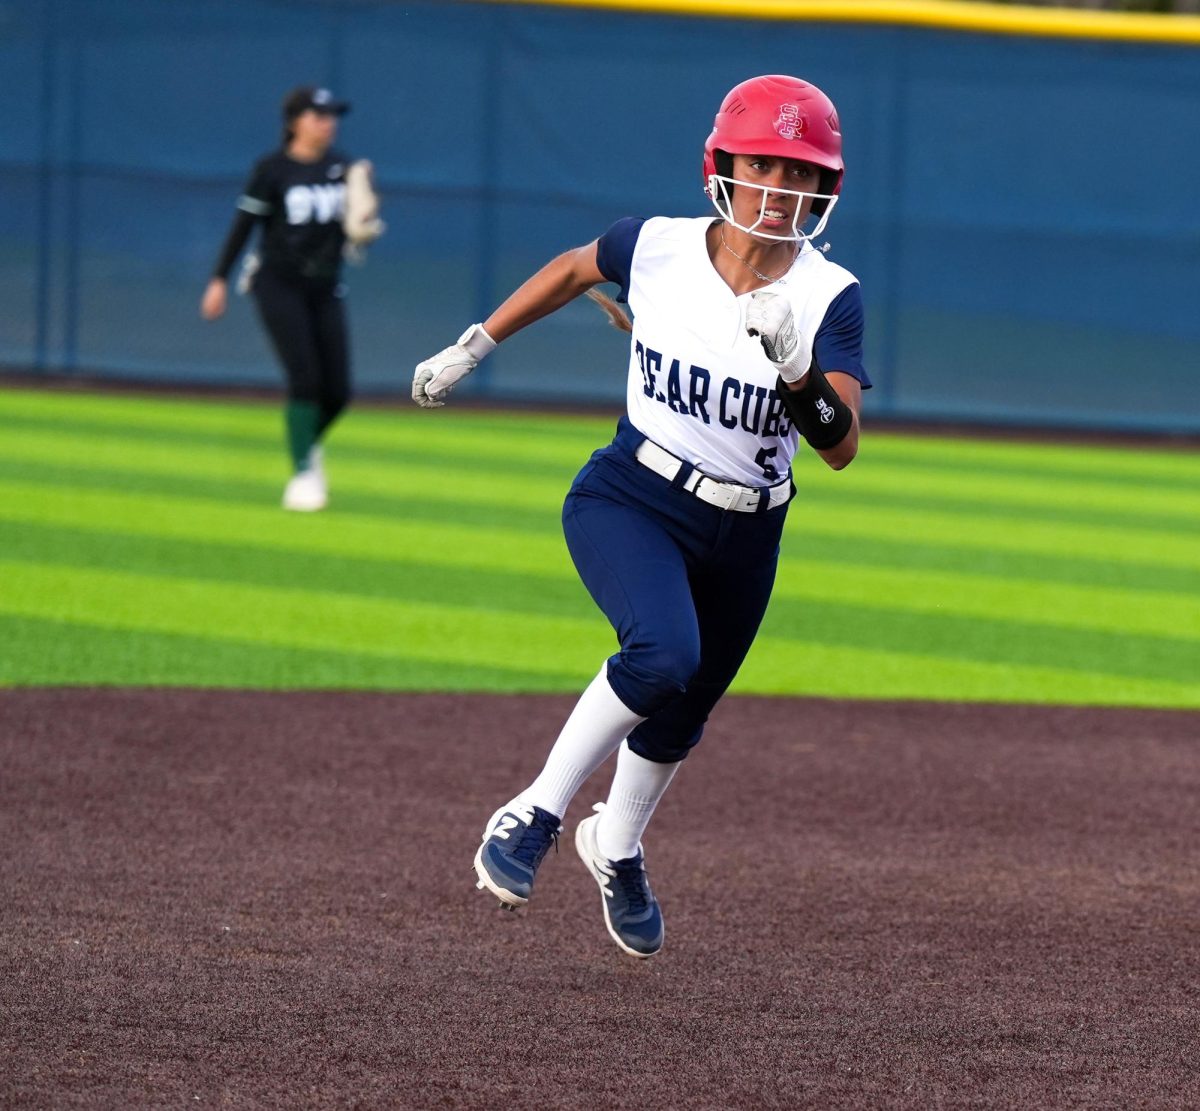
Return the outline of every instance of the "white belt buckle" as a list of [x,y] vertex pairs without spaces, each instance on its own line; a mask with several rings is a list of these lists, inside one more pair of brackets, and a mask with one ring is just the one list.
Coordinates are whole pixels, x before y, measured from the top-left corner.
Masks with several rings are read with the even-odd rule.
[[[734,509],[739,498],[739,491],[731,484],[723,483],[704,476],[696,486],[696,493],[706,501],[724,511]],[[701,494],[701,488],[706,492]]]
[[723,498],[723,508],[727,510],[740,510],[741,490],[730,484],[718,484]]

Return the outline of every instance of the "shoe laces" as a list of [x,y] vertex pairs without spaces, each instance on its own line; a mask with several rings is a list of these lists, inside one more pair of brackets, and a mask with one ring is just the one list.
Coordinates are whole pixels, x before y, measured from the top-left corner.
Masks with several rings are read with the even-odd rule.
[[558,849],[558,837],[561,830],[561,825],[558,818],[535,806],[532,811],[532,817],[511,853],[512,858],[530,867],[536,867],[545,855],[553,842],[556,854]]
[[646,878],[644,867],[639,856],[625,860],[608,862],[608,868],[619,885],[631,911],[638,914],[648,908],[650,899],[648,882]]

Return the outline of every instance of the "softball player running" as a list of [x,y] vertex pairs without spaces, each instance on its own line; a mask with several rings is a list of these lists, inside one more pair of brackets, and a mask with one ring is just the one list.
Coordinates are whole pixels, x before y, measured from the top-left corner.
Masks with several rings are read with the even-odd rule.
[[262,229],[260,243],[245,272],[261,318],[285,372],[287,383],[286,430],[293,471],[282,498],[284,509],[313,512],[327,506],[328,492],[320,445],[329,428],[348,404],[351,389],[348,342],[340,277],[346,238],[347,174],[352,165],[345,155],[333,149],[338,120],[350,107],[325,89],[308,86],[291,91],[283,103],[284,133],[282,147],[260,159],[254,167],[201,303],[202,317],[217,320],[227,309],[227,277],[257,223]]
[[613,282],[632,312],[626,411],[612,443],[593,453],[566,496],[562,519],[568,547],[583,582],[619,636],[620,647],[582,694],[536,779],[490,818],[474,861],[479,883],[512,909],[529,901],[536,873],[580,785],[614,752],[618,753],[609,797],[576,827],[576,850],[599,886],[607,931],[622,950],[639,958],[659,952],[665,939],[662,913],[647,878],[642,837],[655,808],[751,646],[769,600],[788,503],[794,494],[790,465],[802,437],[835,471],[846,466],[858,451],[860,392],[870,385],[862,360],[863,309],[857,280],[813,246],[836,204],[843,178],[840,128],[834,105],[817,87],[791,76],[759,76],[738,85],[725,97],[703,152],[704,184],[718,217],[622,219],[592,243],[560,255],[518,288],[484,323],[472,325],[455,344],[416,366],[413,399],[426,409],[441,406],[452,388],[504,339],[603,282]]

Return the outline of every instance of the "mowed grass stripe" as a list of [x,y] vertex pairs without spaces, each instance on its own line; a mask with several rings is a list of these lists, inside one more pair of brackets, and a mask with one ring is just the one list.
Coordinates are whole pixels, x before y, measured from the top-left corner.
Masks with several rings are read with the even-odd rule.
[[[869,647],[888,645],[898,652],[940,650],[959,656],[999,662],[1051,662],[1066,669],[1187,679],[1200,668],[1200,644],[1179,638],[1175,614],[1164,604],[1159,611],[1159,627],[1142,633],[1110,629],[1120,605],[1110,599],[1105,619],[1095,623],[1087,611],[1036,613],[1028,622],[980,609],[975,617],[921,607],[919,599],[903,608],[874,601],[836,600],[838,577],[819,565],[790,580],[785,573],[765,627],[779,636]],[[140,573],[165,584],[164,568],[184,580],[206,580],[219,592],[228,581],[267,589],[288,588],[324,596],[378,597],[394,603],[424,604],[429,598],[452,597],[458,609],[511,614],[516,636],[526,614],[569,615],[602,623],[573,577],[554,580],[492,570],[449,569],[441,565],[374,561],[338,562],[337,573],[321,573],[329,561],[295,552],[283,557],[220,546],[156,542],[140,543],[114,536],[111,547],[90,546],[88,568]],[[48,569],[55,563],[69,575],[73,535],[67,532],[59,552],[37,551],[38,565]],[[20,540],[4,549],[11,560],[22,553]],[[799,584],[810,584],[807,592],[794,589]]]
[[[858,473],[887,462],[889,470],[956,474],[965,479],[989,475],[1047,481],[1070,478],[1113,485],[1138,484],[1146,494],[1172,488],[1194,495],[1200,479],[1200,455],[1167,447],[1048,444],[911,435],[867,428]],[[484,411],[452,407],[434,412],[419,411],[400,402],[396,407],[356,406],[333,434],[338,451],[403,449],[410,443],[427,449],[440,444],[472,456],[511,454],[567,462],[611,439],[616,417]],[[282,407],[275,401],[205,401],[0,389],[0,414],[11,425],[24,420],[53,430],[56,420],[64,431],[86,433],[86,424],[113,435],[137,431],[214,437],[217,443],[244,436],[250,441],[282,448]]]
[[[168,460],[196,459],[198,467],[212,466],[213,461],[225,460],[222,469],[229,470],[237,461],[257,460],[280,475],[290,470],[281,435],[232,438],[220,435],[193,436],[184,431],[157,429],[118,430],[81,423],[74,427],[36,428],[11,423],[7,428],[7,443],[0,446],[6,458],[58,462],[85,461],[93,451],[109,459],[117,446],[143,466],[169,466]],[[588,444],[571,442],[567,448],[527,440],[519,447],[508,441],[487,442],[472,438],[429,436],[392,436],[389,442],[374,448],[347,442],[335,432],[327,449],[327,463],[350,464],[401,474],[409,465],[437,465],[444,480],[451,476],[466,477],[475,472],[488,451],[493,452],[488,466],[520,477],[553,474],[573,475],[594,448],[607,441],[599,438]]]
[[[870,429],[869,396],[863,459],[874,461],[907,461],[941,467],[977,465],[1005,469],[1030,468],[1032,473],[1054,474],[1074,471],[1085,477],[1094,477],[1099,462],[1110,477],[1120,474],[1166,479],[1183,476],[1200,477],[1200,456],[1168,447],[1127,447],[977,439],[953,436],[917,435]],[[0,414],[10,417],[81,419],[91,422],[184,430],[251,431],[280,430],[281,406],[278,400],[181,399],[175,396],[133,395],[0,388]],[[419,411],[402,400],[379,408],[360,402],[338,429],[338,436],[355,440],[391,442],[398,422],[418,430],[449,426],[469,430],[471,437],[490,432],[545,440],[585,438],[610,434],[615,418],[610,416],[550,415],[538,412],[479,410],[451,405],[435,412]]]
[[[217,500],[152,497],[129,493],[61,490],[0,481],[0,519],[148,536],[339,554],[344,557],[423,558],[437,552],[437,564],[575,576],[558,527],[557,512],[545,516],[544,532],[532,536],[527,520],[518,527],[483,528],[464,511],[462,522],[386,521],[352,515],[301,518],[282,516],[272,505],[267,508],[247,508]],[[826,545],[836,554],[823,568],[829,578],[862,597],[872,582],[887,584],[883,597],[903,596],[906,576],[860,570],[847,577],[841,564],[852,564],[854,547],[835,532]],[[1176,599],[1140,600],[1134,596],[1129,607],[1159,614],[1176,603]],[[788,536],[785,552],[785,576],[791,551],[808,551],[808,537]],[[1146,564],[1145,583],[1152,583],[1153,566]],[[991,589],[1002,601],[1002,582]],[[793,531],[813,528],[807,517],[802,525]],[[965,578],[964,595],[972,589],[971,578]],[[956,531],[952,542],[961,545],[963,538]],[[1180,623],[1184,628],[1188,610],[1183,608]],[[921,535],[931,539],[932,530],[926,526]],[[1151,556],[1163,553],[1156,545]],[[1096,546],[1087,549],[1092,560]],[[978,531],[971,537],[978,544]]]
[[1195,452],[1165,445],[1127,445],[1032,442],[905,434],[897,431],[871,432],[868,419],[861,456],[864,461],[959,471],[968,475],[990,472],[1049,476],[1062,475],[1107,481],[1137,480],[1151,484],[1164,483],[1184,486],[1200,478],[1200,456]]
[[158,633],[0,614],[0,635],[6,648],[0,655],[0,685],[58,685],[68,675],[72,684],[138,686],[157,685],[252,688],[256,689],[489,690],[508,692],[577,690],[588,677],[567,671],[523,671],[497,662],[487,666],[456,665],[452,671],[421,654],[378,656],[354,651],[234,642],[212,634],[195,636]]
[[457,523],[430,523],[347,514],[285,514],[276,506],[250,507],[214,500],[44,488],[31,484],[0,482],[0,520],[58,525],[96,531],[253,545],[282,550],[303,550],[328,556],[436,559],[447,566],[492,567],[536,574],[571,574],[569,557],[560,535],[531,535],[517,528],[481,527],[473,523],[468,512],[459,513]]
[[1033,520],[1020,514],[974,517],[928,509],[919,511],[874,504],[856,506],[852,495],[821,513],[790,512],[785,531],[799,543],[806,533],[841,538],[849,550],[857,537],[903,543],[911,540],[989,552],[995,551],[1105,559],[1115,562],[1179,568],[1195,572],[1200,566],[1197,543],[1190,536],[1103,525],[1081,525]]
[[75,568],[142,574],[167,581],[172,578],[308,591],[318,594],[422,602],[444,597],[461,607],[519,614],[563,615],[603,621],[577,577],[566,570],[552,575],[508,569],[449,566],[430,553],[423,559],[348,557],[335,558],[301,549],[285,550],[250,545],[112,533],[94,533],[77,529],[0,522],[0,552],[9,560],[68,570]]
[[[426,599],[438,596],[442,578],[437,567],[419,567],[395,578],[393,592],[370,595],[350,589],[322,591],[309,584],[294,588],[282,583],[193,577],[138,572],[131,568],[109,569],[44,563],[20,565],[10,558],[2,564],[17,591],[24,587],[33,568],[42,575],[31,580],[42,589],[54,580],[53,598],[0,599],[0,611],[139,628],[200,635],[201,625],[159,627],[164,607],[180,620],[173,583],[196,597],[192,609],[197,621],[232,613],[227,596],[244,608],[253,592],[262,610],[238,609],[239,624],[228,626],[233,639],[246,639],[245,622],[264,629],[283,619],[290,623],[266,643],[292,643],[297,632],[294,609],[283,607],[288,596],[311,597],[314,610],[336,615],[332,629],[360,620],[364,605],[403,610],[405,621],[451,608],[460,621],[481,626],[489,653],[505,636],[515,638],[537,631],[537,622],[548,622],[547,635],[563,631],[558,622],[573,618],[559,610],[548,612],[542,601],[523,609],[517,599],[479,593],[454,598],[454,607],[433,607]],[[930,654],[996,664],[1051,667],[1062,674],[1077,673],[1196,683],[1200,693],[1200,642],[1178,638],[1020,622],[996,616],[936,614],[875,604],[846,604],[818,598],[776,600],[764,623],[764,632],[775,640],[889,651],[895,655]],[[88,607],[63,611],[56,607],[66,599],[79,608],[79,589],[86,589],[94,575],[110,575],[114,582],[133,581],[142,597],[135,603],[155,612],[147,624],[132,622],[126,600],[98,599]],[[578,603],[575,626],[599,629],[604,622]],[[367,645],[389,644],[381,628],[364,630]],[[511,585],[513,576],[485,575],[484,587]],[[198,597],[206,587],[210,602],[203,605]],[[467,662],[480,666],[487,661],[473,658]]]
[[1165,454],[1157,460],[1157,469],[1126,471],[1113,465],[1112,448],[1078,445],[1069,461],[1058,459],[1041,464],[1033,462],[1021,465],[1011,460],[979,461],[950,454],[927,458],[887,452],[871,453],[882,442],[893,443],[898,433],[881,433],[872,437],[849,474],[871,470],[901,479],[909,488],[918,488],[943,478],[967,488],[997,480],[1003,485],[1009,481],[1053,485],[1075,483],[1085,490],[1096,486],[1111,494],[1114,501],[1136,502],[1145,497],[1155,498],[1161,494],[1168,498],[1193,497],[1200,477],[1186,453]]
[[[260,506],[277,502],[285,471],[275,452],[260,456],[252,452],[219,450],[134,452],[126,445],[102,439],[77,445],[78,457],[66,462],[51,442],[23,443],[18,433],[0,454],[0,477],[44,484],[227,499]],[[448,470],[424,459],[403,467],[380,468],[344,457],[330,468],[336,509],[394,515],[426,500],[438,508],[438,516],[454,516],[458,505],[478,508],[498,524],[507,506],[554,521],[575,472],[575,465],[554,474],[540,467],[532,474],[515,473],[506,466],[448,480]],[[1178,517],[1150,513],[1146,507],[1132,516],[1118,510],[1074,509],[1072,492],[1063,492],[1064,504],[1018,504],[1019,490],[994,499],[951,500],[947,497],[921,497],[905,491],[888,492],[849,483],[842,487],[803,488],[791,512],[807,517],[818,511],[836,515],[881,510],[965,516],[964,529],[978,519],[1139,530],[1173,536],[1200,535],[1200,506],[1193,517],[1182,504]],[[439,496],[450,485],[453,497]]]
[[[1137,677],[1082,673],[1062,668],[1004,663],[997,664],[914,650],[902,653],[858,646],[844,647],[781,639],[766,633],[759,636],[731,689],[734,693],[748,693],[867,699],[892,698],[925,698],[998,702],[1200,708],[1200,689],[1196,684]],[[797,720],[797,736],[804,736],[804,722]]]
[[[142,636],[181,636],[279,648],[341,652],[403,663],[414,655],[444,669],[440,687],[458,688],[461,668],[477,674],[504,659],[511,672],[534,676],[544,670],[556,682],[572,674],[582,683],[612,648],[610,637],[595,637],[595,622],[523,621],[509,626],[452,609],[413,611],[416,607],[357,602],[305,592],[248,590],[227,586],[217,591],[179,579],[157,584],[152,576],[79,571],[63,576],[50,569],[0,562],[0,574],[25,598],[39,600],[16,613],[19,620],[39,619],[60,623],[70,644],[76,627]],[[960,692],[960,697],[1008,700],[1185,706],[1200,705],[1197,685],[1156,678],[1080,673],[1066,667],[963,659],[929,652],[865,650],[777,637],[767,631],[760,638],[734,689],[764,693],[870,697],[925,697],[930,685]]]
[[776,599],[763,622],[763,632],[775,639],[806,639],[836,647],[888,651],[899,656],[912,653],[1008,665],[1050,667],[1065,673],[1158,679],[1194,684],[1200,696],[1200,640],[1097,629],[1050,621],[1026,622],[1010,619],[1001,614],[975,615],[930,612],[878,602],[855,605],[818,598]]
[[[139,471],[116,471],[63,467],[46,464],[15,464],[0,459],[0,482],[12,481],[71,491],[80,497],[87,493],[134,495],[209,502],[264,513],[278,521],[282,479],[267,480],[235,477],[204,478],[191,475],[165,476]],[[373,518],[383,523],[402,521],[461,524],[466,511],[460,503],[441,500],[415,500],[391,489],[376,494],[344,491],[334,494],[334,508],[327,515],[348,513],[358,518]],[[539,533],[562,536],[558,505],[537,504],[527,508],[495,501],[475,502],[469,509],[469,517],[480,529],[498,527],[528,535]]]
[[[182,450],[150,449],[101,438],[73,442],[65,457],[61,446],[47,440],[23,440],[18,432],[0,450],[0,464],[19,460],[28,468],[26,481],[36,481],[38,465],[53,466],[59,475],[72,466],[86,475],[104,471],[114,475],[159,476],[168,483],[179,478],[191,481],[206,478],[222,481],[252,482],[273,491],[274,501],[289,470],[279,450],[263,451],[211,448]],[[420,497],[471,503],[546,507],[562,501],[575,469],[547,474],[540,464],[536,473],[510,469],[505,465],[460,471],[426,461],[384,469],[343,459],[328,465],[333,494],[358,492],[393,496],[398,503]]]
[[1200,650],[1200,595],[1179,592],[1147,595],[1140,592],[995,578],[983,574],[843,568],[831,563],[785,557],[782,561],[773,601],[831,602],[869,612],[875,609],[956,619],[998,619],[1015,625],[1040,626],[1162,637],[1183,646],[1190,641]]
[[[1006,474],[977,477],[978,489],[965,482],[959,459],[947,451],[978,451],[977,445],[945,440],[943,455],[916,477],[899,468],[857,467],[834,477],[809,458],[797,472],[802,502],[825,505],[830,499],[853,508],[891,507],[1000,517],[1016,512],[1030,519],[1089,525],[1107,522],[1172,532],[1200,531],[1200,503],[1195,482],[1177,491],[1146,484],[1133,493],[1095,478],[1112,470],[1093,462],[1088,484],[1064,480],[1056,470],[1044,468],[1025,481]],[[491,452],[490,474],[508,474],[523,481],[541,474],[566,485],[597,440],[580,437],[572,424],[608,434],[608,422],[567,421],[568,437],[547,450],[543,439],[512,435],[511,428],[492,444],[478,435],[478,414],[471,413],[462,421],[447,422],[442,414],[404,417],[413,435],[396,439],[395,414],[385,415],[385,466],[375,457],[366,465],[349,437],[334,470],[337,481],[352,495],[361,484],[402,486],[388,477],[394,470],[423,482],[431,469],[444,482],[446,468],[457,468],[462,482],[477,480],[477,454]],[[126,470],[152,468],[190,476],[212,472],[263,475],[278,481],[285,470],[275,413],[258,412],[255,419],[260,431],[251,443],[234,448],[220,438],[198,447],[163,429],[145,450],[113,428],[89,436],[79,427],[63,440],[12,430],[0,454],[61,465],[65,454],[89,467],[108,465]],[[158,404],[158,414],[179,419],[179,414]],[[1113,449],[1088,449],[1110,459]],[[269,416],[272,428],[265,436],[260,428]],[[1179,465],[1187,464],[1191,457],[1177,452]],[[528,456],[530,444],[538,448],[535,459]],[[530,417],[515,426],[527,430]],[[1057,455],[1063,449],[1037,449]],[[148,450],[155,445],[171,452]]]
[[[128,433],[82,424],[75,428],[47,430],[10,425],[0,446],[0,458],[17,461],[86,465],[97,464],[122,469],[139,469],[169,473],[232,473],[247,469],[255,473],[285,475],[289,469],[281,436],[232,439],[215,436],[198,438],[168,430]],[[587,446],[571,443],[567,449],[539,444],[466,440],[456,444],[451,437],[395,438],[386,446],[373,451],[346,446],[336,437],[327,452],[327,465],[365,475],[384,473],[401,480],[412,466],[435,468],[443,481],[466,481],[479,475],[481,460],[487,459],[487,472],[508,475],[521,480],[549,475],[569,480],[601,441]]]
[[[466,676],[494,684],[515,673],[538,690],[594,674],[596,660],[612,649],[612,635],[581,591],[561,538],[558,513],[566,485],[592,449],[610,437],[613,420],[481,413],[452,407],[436,414],[354,410],[330,446],[336,507],[317,518],[295,518],[276,508],[284,466],[279,406],[203,404],[202,436],[171,435],[171,426],[190,417],[191,402],[120,399],[90,425],[85,406],[64,427],[41,396],[27,420],[14,419],[11,455],[0,442],[0,538],[8,559],[1,596],[50,611],[0,617],[0,630],[15,624],[30,638],[66,619],[53,609],[62,599],[106,593],[73,629],[112,637],[215,639],[271,658],[299,651],[322,676],[331,668],[313,655],[355,652],[349,636],[363,608],[412,610],[410,654],[375,635],[366,655],[382,662],[369,672],[385,685],[421,666],[443,688]],[[829,693],[828,667],[846,667],[847,694],[1179,705],[1197,705],[1197,584],[1195,455],[878,436],[852,470],[835,476],[808,458],[801,468],[775,603],[740,681],[768,693],[798,693],[792,661],[812,669],[804,693]],[[445,640],[427,605],[456,623],[482,620],[494,646],[532,638],[552,653],[595,631],[599,655],[565,659],[556,678],[499,656],[500,664],[425,657],[423,638]],[[144,606],[185,623],[176,599],[191,595],[193,616],[225,620],[240,612],[259,637],[272,620],[284,623],[275,641],[230,642],[227,627],[187,630],[136,629],[118,594],[135,582]],[[335,644],[290,644],[293,608],[300,598],[334,616]],[[783,676],[756,678],[761,644],[771,649],[767,668],[786,662]],[[231,439],[221,421],[233,407],[244,422]],[[270,596],[265,617],[247,603],[254,592]],[[446,486],[476,490],[478,498],[447,496]],[[177,652],[178,678],[187,682],[186,656]],[[397,448],[397,424],[411,435]],[[321,635],[301,621],[302,638]],[[455,610],[436,605],[448,593]],[[495,482],[469,482],[478,471]]]
[[[915,476],[901,467],[850,468],[828,481],[810,484],[817,496],[844,497],[901,507],[950,509],[981,516],[1037,513],[1043,519],[1056,515],[1066,521],[1121,524],[1127,521],[1130,527],[1154,527],[1192,532],[1200,528],[1200,484],[1185,491],[1145,487],[1133,493],[1126,487],[1107,484],[1103,479],[1087,480],[1054,476],[1020,477],[1001,475],[972,476],[968,481],[961,474],[929,469]],[[803,473],[797,476],[798,492],[803,496],[806,490]]]
[[[1142,498],[1134,506],[1114,498],[1105,510],[1107,492],[1099,487],[1089,491],[1078,484],[1016,483],[1009,489],[997,479],[964,498],[962,479],[942,478],[937,489],[912,490],[902,478],[878,473],[860,481],[861,472],[849,472],[832,483],[798,475],[800,491],[795,511],[807,513],[827,505],[832,512],[881,509],[960,514],[976,519],[1006,521],[1017,515],[1025,521],[1200,535],[1200,498],[1163,492]],[[70,468],[79,470],[80,483],[99,487],[102,474],[111,476],[108,486],[118,489],[153,489],[152,476],[160,476],[164,492],[182,482],[182,493],[232,497],[244,489],[243,500],[274,500],[287,469],[278,447],[148,445],[94,435],[72,439],[68,446],[38,434],[10,430],[0,446],[0,474],[31,481],[70,482]],[[455,499],[490,508],[502,504],[543,507],[561,501],[582,461],[576,458],[558,465],[507,458],[494,466],[463,470],[461,457],[395,450],[386,467],[344,456],[329,466],[336,496],[349,509],[366,509],[363,493],[408,501],[450,481]],[[206,492],[205,478],[223,485]]]
[[[894,541],[856,537],[851,545],[837,535],[804,535],[799,541],[789,539],[784,551],[820,559],[847,573],[856,568],[934,571],[986,576],[991,579],[1038,580],[1042,582],[1167,594],[1194,594],[1200,591],[1200,569],[1113,563],[1102,558],[1059,556],[1045,553],[1001,552],[925,543],[909,537]],[[277,520],[278,482],[238,478],[206,479],[184,474],[166,477],[139,471],[122,472],[31,463],[18,464],[0,459],[0,480],[14,480],[39,486],[68,488],[81,497],[86,490],[204,500],[271,512],[271,520]],[[391,491],[374,495],[351,491],[335,495],[334,513],[413,523],[462,523],[464,509],[455,502],[401,500]],[[526,537],[539,533],[558,538],[561,534],[558,503],[521,509],[507,503],[472,504],[470,516],[476,527],[516,530]],[[807,514],[811,508],[808,502],[794,507],[794,514]]]
[[[112,426],[157,427],[179,430],[247,431],[259,435],[265,430],[282,431],[282,391],[278,398],[264,399],[197,398],[148,394],[131,395],[75,391],[9,389],[0,384],[0,414],[32,420],[79,420]],[[474,434],[492,433],[553,442],[574,438],[581,429],[591,435],[611,433],[616,415],[547,414],[539,411],[472,409],[469,404],[453,405],[438,411],[421,410],[403,398],[384,404],[361,400],[355,403],[348,417],[338,424],[339,435],[366,440],[377,439],[385,443],[393,439],[397,420],[418,428],[433,428],[441,424],[469,427]]]
[[[968,477],[984,482],[991,478],[1049,486],[1078,480],[1086,490],[1097,485],[1124,488],[1131,479],[1139,484],[1139,498],[1172,494],[1172,487],[1194,499],[1200,468],[1194,453],[1164,450],[1148,453],[1102,446],[1064,447],[1006,444],[999,448],[986,442],[909,438],[893,433],[878,433],[865,440],[862,461],[887,467],[858,466],[846,475],[896,475],[913,487]],[[334,430],[333,439],[339,453],[404,452],[410,447],[458,456],[530,459],[566,464],[610,439],[615,421],[611,418],[482,414],[476,411],[424,413],[404,409],[361,412],[357,409]],[[71,438],[95,435],[154,443],[224,446],[239,442],[271,450],[282,451],[282,418],[278,408],[261,403],[188,403],[169,407],[153,400],[138,406],[120,398],[120,408],[97,408],[70,419],[38,394],[39,410],[31,413],[11,404],[12,396],[0,390],[0,411],[10,428],[20,428],[23,420],[28,433]],[[805,466],[820,471],[820,465],[805,457]]]
[[[329,513],[313,518],[213,501],[91,491],[79,492],[0,480],[0,519],[93,528],[97,530],[298,547],[342,555],[415,556],[434,551],[447,565],[539,570],[571,566],[558,533],[534,533],[502,527],[481,527],[472,523],[469,511],[462,513],[462,522],[429,523]],[[1093,530],[1012,522],[1007,529],[981,526],[964,534],[959,521],[928,513],[920,518],[881,511],[866,518],[848,514],[843,521],[806,516],[802,524],[789,519],[787,545],[804,545],[807,533],[819,532],[852,552],[855,534],[902,544],[914,534],[950,547],[1052,554],[1074,550],[1091,560],[1103,556],[1114,562],[1138,565],[1149,573],[1154,567],[1173,565],[1192,572],[1196,568],[1196,547],[1176,538],[1134,536],[1119,530]]]
[[[0,415],[8,427],[65,439],[93,435],[147,443],[257,446],[283,452],[283,414],[279,402],[173,402],[97,396],[91,408],[77,395],[28,395],[0,390]],[[342,451],[373,457],[412,445],[423,449],[445,444],[445,451],[477,459],[483,455],[556,461],[574,457],[612,439],[616,417],[547,416],[535,414],[495,413],[458,409],[452,415],[409,408],[366,409],[359,405],[335,427],[330,440]],[[48,396],[64,399],[62,404],[45,402]]]
[[[862,508],[877,505],[1004,516],[1006,506],[1032,519],[1058,519],[1066,523],[1098,524],[1106,519],[1170,531],[1200,530],[1196,483],[1177,491],[1146,484],[1134,494],[1097,481],[1096,474],[1109,474],[1099,461],[1093,462],[1088,484],[1063,480],[1057,470],[1044,468],[1025,481],[1010,475],[975,477],[980,486],[964,498],[961,461],[949,451],[977,452],[977,444],[943,441],[943,454],[917,478],[900,469],[855,467],[844,475],[830,476],[809,459],[798,473],[802,499],[823,502],[830,498]],[[596,441],[583,439],[568,421],[569,436],[546,452],[544,439],[513,435],[510,427],[493,443],[479,436],[477,413],[461,421],[446,422],[444,414],[405,416],[411,435],[397,439],[394,414],[385,415],[386,466],[381,468],[377,459],[358,470],[351,465],[360,460],[353,439],[347,438],[338,479],[351,493],[362,480],[386,483],[392,467],[423,480],[425,471],[457,466],[491,451],[490,472],[524,476],[546,474],[566,484]],[[130,438],[104,428],[90,438],[78,427],[63,441],[14,430],[0,452],[60,463],[65,452],[94,466],[116,457],[112,465],[128,468],[151,466],[191,475],[215,468],[223,474],[256,472],[278,477],[285,469],[277,428],[278,414],[256,413],[258,431],[248,450],[262,454],[257,459],[219,439],[207,444],[208,452],[166,430],[151,443],[178,451],[178,463],[172,466],[161,452],[137,451]],[[609,431],[608,423],[571,419],[591,432]],[[261,426],[270,415],[272,430],[263,436]],[[474,467],[462,474],[463,482],[476,477]],[[158,415],[179,417],[159,404]],[[539,448],[536,459],[527,456],[531,444]],[[1098,449],[1100,457],[1113,457],[1112,449]],[[1042,453],[1060,454],[1062,449],[1037,449]],[[515,425],[527,431],[529,417]],[[1178,452],[1179,466],[1191,461]]]
[[[0,521],[0,549],[7,559],[69,568],[75,566],[171,577],[423,602],[442,595],[460,606],[516,613],[567,614],[601,620],[570,567],[560,561],[549,575],[540,570],[450,565],[435,554],[332,558],[306,550],[116,532],[92,533],[82,529]],[[1129,591],[998,580],[983,575],[851,569],[826,562],[786,558],[781,563],[771,617],[783,635],[812,636],[813,627],[869,623],[873,613],[894,620],[917,614],[930,639],[962,639],[959,626],[964,618],[1002,623],[1006,638],[1024,644],[1039,637],[1039,630],[1086,630],[1130,639],[1108,647],[1117,660],[1129,655],[1137,638],[1161,638],[1167,658],[1200,652],[1200,597],[1183,593],[1150,595]],[[837,607],[840,613],[816,621],[811,607]],[[939,638],[937,629],[955,629]]]
[[8,588],[0,599],[0,613],[144,632],[195,636],[216,635],[230,641],[406,658],[414,655],[449,666],[493,667],[501,660],[507,667],[528,672],[578,670],[594,675],[596,663],[613,649],[613,634],[593,619],[523,613],[516,622],[510,614],[431,601],[420,603],[294,590],[81,568],[64,568],[0,560],[0,576]]
[[1038,581],[1051,585],[1086,586],[1147,594],[1196,595],[1200,590],[1200,568],[1151,566],[1117,563],[1098,557],[1058,555],[1043,552],[999,551],[926,542],[917,537],[878,540],[860,535],[848,542],[840,536],[791,536],[784,544],[784,559],[792,552],[801,557],[818,558],[850,576],[862,570],[941,572],[982,577],[992,581]]

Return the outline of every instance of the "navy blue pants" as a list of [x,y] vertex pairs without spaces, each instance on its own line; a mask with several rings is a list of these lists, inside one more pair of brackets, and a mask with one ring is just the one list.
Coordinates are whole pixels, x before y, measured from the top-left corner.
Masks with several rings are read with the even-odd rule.
[[673,483],[639,464],[632,453],[644,438],[622,417],[614,443],[595,452],[574,481],[563,507],[563,525],[569,551],[583,582],[616,631],[621,649],[608,660],[608,679],[623,704],[647,719],[628,736],[631,749],[645,758],[662,763],[679,762],[700,739],[708,715],[731,683],[757,634],[773,586],[787,505],[756,514],[722,510],[677,487],[684,474]]

